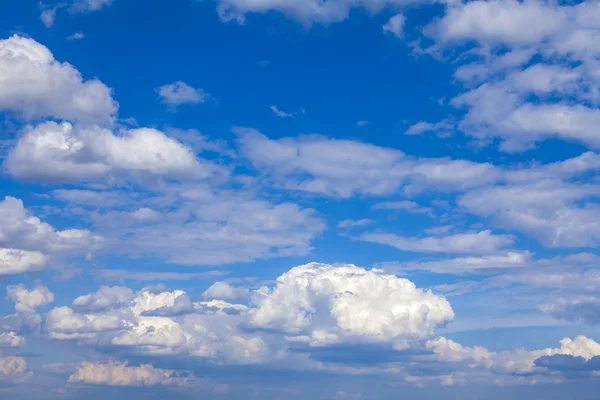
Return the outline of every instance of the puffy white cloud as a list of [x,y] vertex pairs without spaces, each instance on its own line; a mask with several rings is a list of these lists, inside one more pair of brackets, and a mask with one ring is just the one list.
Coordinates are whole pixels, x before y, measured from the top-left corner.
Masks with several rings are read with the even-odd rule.
[[46,256],[40,252],[15,249],[10,249],[0,248],[0,275],[13,275],[26,272],[36,271],[44,268],[48,261]]
[[196,104],[203,103],[211,96],[201,89],[196,89],[186,84],[185,82],[177,81],[177,82],[159,87],[155,89],[159,96],[161,102],[173,108],[176,108],[181,105],[186,104]]
[[114,361],[110,361],[106,363],[98,363],[82,362],[75,372],[69,378],[69,383],[76,384],[120,386],[141,386],[164,385],[183,385],[191,382],[194,378],[190,372],[178,372],[174,370],[168,370],[155,368],[151,365],[146,364],[135,367],[127,364]]
[[27,363],[25,359],[18,357],[5,357],[0,359],[0,382],[22,383],[30,379],[33,375],[33,373],[27,369]]
[[111,123],[119,106],[113,99],[111,89],[96,79],[85,81],[77,70],[69,64],[56,61],[51,53],[46,47],[31,39],[15,35],[0,42],[0,63],[4,66],[0,75],[0,110],[11,111],[30,119],[47,117],[88,122]]
[[97,292],[79,297],[74,300],[72,304],[73,306],[80,307],[91,310],[102,310],[111,308],[122,305],[133,298],[134,295],[132,290],[127,287],[112,287],[102,286]]
[[211,286],[202,294],[205,299],[232,300],[241,298],[245,298],[249,296],[249,290],[245,288],[235,287],[232,286],[226,282],[216,282]]
[[358,239],[364,241],[389,245],[405,251],[419,252],[424,253],[451,253],[474,254],[483,254],[496,253],[501,249],[512,245],[514,241],[512,237],[507,235],[494,235],[490,230],[487,230],[475,233],[468,233],[440,236],[417,238],[419,237],[404,237],[393,234],[381,233],[364,233]]
[[[127,323],[123,316],[117,313],[109,314],[82,314],[76,313],[69,307],[63,306],[52,309],[47,315],[45,321],[45,329],[50,332],[52,337],[57,338],[70,337],[67,335],[75,335],[76,338],[80,334],[90,334],[120,329],[125,327]],[[91,338],[95,336],[94,335],[83,336]]]
[[306,341],[315,346],[347,342],[371,342],[390,343],[399,348],[406,348],[412,341],[430,337],[436,328],[452,320],[454,315],[449,303],[444,298],[417,288],[412,282],[373,270],[368,271],[352,265],[337,266],[313,263],[294,268],[278,278],[275,287],[271,289],[264,287],[254,292],[251,299],[250,324],[255,328],[278,329],[292,335],[291,341]]
[[53,122],[46,122],[34,127],[27,128],[7,157],[4,165],[10,174],[17,178],[26,180],[55,183],[68,182],[113,182],[129,178],[159,177],[181,179],[195,179],[208,177],[218,169],[213,164],[200,161],[188,147],[168,137],[158,130],[145,128],[122,131],[120,135],[115,135],[111,130],[98,127],[86,127],[65,122],[60,124]]
[[437,38],[442,41],[478,41],[483,44],[490,45],[506,44],[515,45],[534,45],[539,43],[549,36],[557,32],[565,21],[565,16],[560,10],[544,1],[489,0],[487,1],[474,1],[465,3],[459,2],[451,3],[443,18],[428,27],[428,34]]
[[26,210],[21,200],[11,197],[6,197],[4,201],[0,202],[0,275],[9,275],[31,271],[35,271],[45,268],[49,260],[53,257],[85,255],[91,253],[101,245],[103,239],[86,230],[71,229],[60,231],[55,230],[51,225],[42,221]]
[[254,166],[274,180],[277,185],[285,189],[298,190],[345,198],[358,194],[379,195],[391,194],[402,188],[413,191],[426,189],[454,191],[495,181],[501,172],[493,165],[484,163],[480,164],[463,160],[414,158],[406,155],[400,151],[351,140],[339,140],[318,136],[309,136],[272,140],[253,129],[235,128],[241,155],[249,159]]
[[0,347],[19,347],[24,345],[25,343],[25,338],[19,336],[14,332],[9,332],[7,333],[0,333]]
[[403,37],[404,33],[405,22],[405,18],[403,14],[397,14],[392,17],[389,20],[383,27],[383,31],[386,33],[390,33],[399,38]]
[[29,290],[22,284],[19,285],[7,287],[7,297],[15,303],[15,311],[27,313],[33,312],[38,308],[42,307],[51,303],[54,301],[54,295],[47,287],[39,285],[30,290]]

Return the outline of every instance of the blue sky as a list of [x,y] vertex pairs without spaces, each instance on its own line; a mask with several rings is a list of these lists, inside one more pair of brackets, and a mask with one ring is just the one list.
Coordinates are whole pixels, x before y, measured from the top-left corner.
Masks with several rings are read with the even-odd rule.
[[9,398],[54,399],[202,398],[213,399],[415,399],[596,398],[600,372],[600,258],[599,153],[600,1],[564,2],[533,0],[412,1],[408,0],[78,0],[40,1],[4,1],[0,15],[0,275],[5,291],[0,302],[0,394]]

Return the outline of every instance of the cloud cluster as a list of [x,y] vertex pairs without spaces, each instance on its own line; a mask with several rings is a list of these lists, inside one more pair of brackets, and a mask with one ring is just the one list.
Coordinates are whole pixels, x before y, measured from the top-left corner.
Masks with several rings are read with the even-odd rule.
[[511,152],[522,151],[545,139],[555,137],[596,147],[600,144],[595,134],[595,128],[600,118],[596,105],[599,91],[596,59],[600,51],[595,40],[600,25],[595,17],[600,11],[600,5],[594,1],[559,3],[540,0],[521,1],[511,0],[479,0],[467,2],[448,2],[443,17],[429,24],[424,31],[436,43],[429,51],[438,52],[457,46],[468,49],[477,56],[474,61],[463,62],[454,74],[457,79],[465,84],[467,91],[451,101],[451,105],[466,111],[458,125],[459,129],[485,143],[495,136],[502,139],[501,149]]
[[76,340],[103,346],[124,346],[148,354],[179,354],[208,359],[220,363],[246,364],[267,362],[286,347],[277,341],[272,341],[267,333],[277,331],[291,344],[321,347],[342,344],[374,343],[402,349],[417,345],[420,341],[433,337],[435,330],[453,319],[454,314],[448,302],[442,297],[417,288],[412,282],[373,270],[369,271],[352,265],[310,264],[294,268],[280,277],[273,288],[264,287],[251,292],[250,306],[228,303],[222,300],[209,300],[209,295],[214,291],[218,297],[240,297],[241,294],[213,286],[204,295],[206,301],[194,302],[181,290],[167,291],[148,288],[139,292],[129,301],[123,302],[125,296],[114,296],[128,291],[124,288],[101,288],[98,292],[77,298],[74,303],[83,305],[100,304],[101,309],[79,312],[65,306],[55,308],[46,315],[45,328],[51,337],[61,340]]

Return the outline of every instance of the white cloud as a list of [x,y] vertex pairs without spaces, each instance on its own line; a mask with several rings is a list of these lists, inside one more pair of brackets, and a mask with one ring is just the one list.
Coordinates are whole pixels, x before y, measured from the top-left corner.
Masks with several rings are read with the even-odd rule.
[[363,127],[369,124],[369,121],[363,120],[361,120],[356,123],[356,126],[360,128],[361,127]]
[[313,209],[304,209],[292,203],[274,204],[268,201],[254,198],[250,192],[214,189],[205,185],[165,186],[162,194],[145,201],[159,207],[156,211],[162,213],[162,218],[142,221],[130,218],[129,214],[122,211],[96,211],[92,220],[98,232],[102,232],[114,245],[111,249],[116,252],[137,255],[151,255],[177,264],[196,265],[219,265],[266,258],[307,254],[312,250],[311,242],[326,226]]
[[24,345],[25,344],[25,340],[23,337],[19,336],[14,332],[9,332],[7,333],[0,333],[0,348],[3,347],[19,347]]
[[419,214],[424,214],[433,215],[433,210],[430,208],[420,206],[419,204],[413,201],[404,200],[402,201],[395,201],[383,202],[375,204],[372,208],[375,210],[402,210],[410,213]]
[[[536,142],[555,137],[565,140],[580,142],[597,148],[600,144],[595,134],[595,127],[600,119],[596,106],[600,88],[596,59],[600,52],[596,39],[599,25],[596,17],[600,12],[600,5],[596,2],[559,3],[537,0],[523,1],[509,0],[468,1],[447,3],[445,14],[425,28],[425,34],[437,42],[428,51],[436,52],[449,50],[451,46],[469,44],[469,53],[475,56],[475,61],[461,62],[455,74],[456,78],[466,84],[467,91],[451,101],[452,105],[466,109],[466,114],[458,125],[459,129],[486,144],[493,142],[490,138],[498,137],[502,138],[501,149],[510,152],[524,151],[532,147]],[[429,128],[422,123],[421,128]]]
[[434,273],[453,274],[479,273],[496,272],[502,270],[528,267],[532,265],[531,258],[531,254],[527,252],[518,252],[514,251],[498,255],[489,255],[478,257],[461,257],[450,259],[444,259],[432,261],[411,262],[399,263],[383,263],[378,265],[386,270],[393,271],[407,271],[418,270],[429,271]]
[[19,179],[53,183],[70,182],[114,182],[123,179],[158,177],[181,179],[195,179],[206,178],[217,172],[224,172],[211,163],[198,160],[190,148],[168,137],[158,130],[146,128],[121,131],[120,135],[115,135],[111,130],[97,127],[90,128],[65,122],[58,124],[54,122],[46,122],[34,127],[27,128],[9,154],[4,164],[9,173]]
[[428,342],[426,346],[435,353],[437,359],[441,361],[465,364],[472,368],[474,363],[489,369],[510,373],[524,374],[534,372],[543,373],[546,368],[536,367],[535,361],[543,356],[568,355],[575,357],[583,357],[586,361],[600,355],[600,344],[584,336],[578,336],[574,339],[566,338],[560,341],[561,346],[557,348],[549,348],[538,350],[527,350],[521,349],[498,352],[492,352],[482,347],[465,347],[451,340],[442,337]]
[[231,300],[249,297],[250,293],[248,289],[239,287],[236,288],[225,282],[216,282],[211,286],[204,292],[202,296],[206,299]]
[[43,269],[47,265],[48,259],[45,255],[37,251],[30,251],[15,249],[0,248],[0,275],[13,275],[27,272],[31,272]]
[[95,293],[94,293],[78,297],[73,301],[72,305],[76,307],[81,307],[90,310],[102,310],[120,306],[132,299],[134,295],[132,290],[126,287],[111,287],[103,286]]
[[226,21],[233,20],[243,23],[247,13],[266,13],[270,11],[278,11],[304,24],[320,23],[324,24],[343,21],[348,17],[351,9],[358,8],[364,8],[373,13],[377,13],[386,7],[398,7],[415,4],[415,0],[297,0],[219,0],[217,9],[221,18]]
[[60,231],[55,230],[52,226],[40,220],[25,209],[21,200],[7,196],[4,201],[0,202],[0,275],[11,275],[24,272],[35,271],[45,268],[49,260],[53,257],[81,256],[90,254],[102,245],[102,237],[93,234],[86,230],[71,229]]
[[491,164],[480,164],[463,160],[414,158],[406,155],[400,151],[351,140],[339,140],[318,136],[305,136],[297,138],[270,139],[254,129],[235,128],[241,155],[248,159],[262,172],[272,177],[278,185],[286,189],[310,192],[345,198],[363,194],[374,195],[385,195],[393,193],[403,188],[412,191],[421,190],[426,188],[451,191],[480,185],[487,182],[492,182],[498,178],[500,171]]
[[15,35],[0,42],[0,62],[3,66],[3,78],[0,82],[0,110],[13,112],[28,119],[34,119],[47,117],[97,123],[111,123],[119,105],[112,99],[112,90],[97,79],[84,81],[79,71],[69,64],[56,61],[51,53],[46,47],[31,39]]
[[452,253],[475,254],[485,254],[496,253],[501,249],[512,245],[514,241],[512,237],[507,235],[494,235],[490,230],[487,230],[475,233],[466,233],[442,236],[430,237],[404,237],[393,234],[383,233],[364,233],[357,239],[369,242],[385,244],[406,251],[429,253]]
[[75,313],[70,307],[63,306],[54,308],[46,315],[45,322],[45,329],[49,332],[51,337],[56,339],[69,338],[78,338],[82,337],[89,338],[93,338],[95,333],[118,330],[124,328],[128,322],[123,316],[116,312],[112,313],[84,314]]
[[194,88],[181,81],[178,81],[171,84],[165,85],[154,90],[159,94],[161,102],[173,108],[176,108],[181,105],[186,104],[196,104],[203,103],[211,96],[203,90]]
[[291,117],[295,114],[285,112],[280,110],[277,106],[274,105],[270,107],[273,112],[279,117],[283,118],[287,117]]
[[600,225],[597,221],[600,209],[596,203],[585,203],[586,200],[597,196],[600,192],[596,185],[566,183],[561,181],[546,180],[531,184],[500,186],[471,191],[460,197],[458,203],[470,212],[477,215],[490,218],[495,225],[505,228],[519,231],[529,235],[548,247],[595,247],[599,244],[600,232]]
[[392,17],[389,20],[383,27],[383,32],[391,34],[401,39],[404,35],[405,22],[405,18],[403,14],[397,14]]
[[39,285],[30,290],[29,290],[22,284],[15,286],[7,286],[7,297],[15,303],[15,308],[17,312],[22,312],[26,313],[35,312],[36,309],[52,303],[54,300],[54,295],[47,287]]
[[98,11],[106,6],[110,6],[114,0],[73,0],[73,3],[70,8],[70,12],[79,12],[83,13],[88,12]]
[[84,38],[85,36],[82,31],[78,31],[67,37],[67,40],[71,41],[74,40],[80,40]]
[[120,386],[142,386],[165,385],[184,385],[189,383],[195,379],[190,372],[179,372],[172,370],[159,369],[147,364],[136,367],[127,364],[114,361],[110,361],[107,363],[98,363],[82,362],[75,372],[69,378],[69,383],[76,384]]
[[46,28],[49,28],[53,26],[55,21],[57,10],[61,7],[57,6],[54,7],[42,10],[40,17],[40,19]]
[[25,359],[18,357],[5,357],[0,359],[0,382],[18,383],[22,383],[32,378],[33,373],[27,369],[27,363]]
[[593,296],[578,296],[574,297],[568,298],[561,297],[554,299],[548,303],[540,304],[536,307],[541,311],[551,315],[555,318],[568,321],[577,322],[582,321],[588,324],[596,324],[600,323],[600,299]]
[[347,228],[360,227],[368,225],[375,223],[375,221],[368,219],[354,220],[350,219],[347,219],[340,221],[337,226],[339,228],[343,228],[343,229]]
[[264,287],[254,292],[251,300],[250,325],[257,328],[277,329],[289,334],[293,342],[305,341],[315,346],[349,342],[370,342],[389,343],[398,348],[407,348],[413,341],[430,337],[436,328],[452,320],[455,316],[449,303],[443,298],[417,288],[412,282],[373,270],[369,271],[352,265],[335,266],[315,263],[295,268],[279,277],[275,287],[271,289]]

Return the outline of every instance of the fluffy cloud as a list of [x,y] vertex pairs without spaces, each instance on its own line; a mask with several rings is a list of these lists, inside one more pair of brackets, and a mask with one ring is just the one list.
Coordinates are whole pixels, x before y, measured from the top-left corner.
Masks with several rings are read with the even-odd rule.
[[485,254],[494,253],[501,249],[513,244],[513,238],[507,235],[494,235],[488,230],[475,233],[469,233],[432,237],[417,238],[411,237],[402,237],[394,234],[378,233],[366,233],[357,238],[364,241],[389,245],[405,251],[419,252],[424,253],[451,253],[474,254]]
[[6,333],[0,333],[0,347],[19,347],[24,345],[25,344],[25,340],[23,337],[19,336],[14,332],[10,332]]
[[77,70],[69,64],[56,61],[51,53],[46,47],[31,39],[14,35],[8,39],[0,40],[0,62],[3,66],[0,82],[0,110],[10,111],[29,119],[49,117],[53,118],[100,123],[111,123],[119,106],[113,99],[111,90],[101,82],[95,79],[85,81]]
[[18,357],[7,357],[3,358],[0,358],[0,382],[21,383],[31,379],[33,373],[27,369],[27,363],[25,359]]
[[76,384],[120,386],[141,386],[164,385],[182,385],[191,382],[194,378],[192,374],[188,372],[183,373],[172,370],[167,370],[155,368],[151,365],[141,365],[138,367],[128,366],[128,364],[111,361],[107,363],[100,363],[96,364],[88,362],[83,362],[74,373],[69,378],[69,383]]
[[123,131],[120,135],[116,135],[110,130],[98,127],[91,128],[64,122],[60,124],[53,122],[46,122],[34,127],[27,128],[8,156],[4,165],[10,174],[17,178],[31,181],[55,183],[70,182],[113,182],[129,178],[161,177],[179,179],[195,179],[208,177],[217,170],[217,166],[198,160],[190,148],[168,137],[158,130],[145,128]]
[[201,89],[196,89],[188,85],[184,82],[179,81],[177,82],[159,87],[155,91],[157,92],[162,103],[166,104],[174,109],[183,104],[195,104],[204,103],[208,97],[211,97]]
[[126,287],[111,287],[103,286],[95,293],[94,293],[78,297],[73,301],[72,306],[79,307],[91,310],[102,310],[121,305],[132,299],[134,295],[132,290]]
[[307,342],[314,346],[321,346],[349,341],[391,343],[398,348],[405,348],[413,341],[431,336],[436,328],[452,320],[454,315],[449,303],[443,298],[417,288],[412,282],[373,270],[369,271],[352,265],[335,266],[323,264],[308,264],[293,269],[279,277],[274,288],[262,288],[253,293],[251,300],[253,307],[250,312],[250,324],[255,328],[278,329],[292,335],[290,339],[295,342]]
[[54,301],[54,294],[46,287],[39,285],[29,291],[24,285],[20,284],[20,285],[7,287],[7,297],[15,303],[15,308],[17,312],[22,312],[26,313],[33,312],[38,308],[42,307],[51,303]]
[[[249,364],[264,361],[268,356],[267,346],[260,337],[248,336],[236,327],[243,319],[247,308],[241,305],[234,305],[219,301],[192,303],[188,295],[179,289],[171,292],[158,289],[147,288],[137,293],[131,301],[104,311],[99,310],[95,313],[78,313],[67,307],[59,307],[52,310],[46,317],[45,328],[52,338],[60,340],[77,340],[82,342],[104,346],[125,347],[149,354],[179,354],[209,359],[220,363]],[[102,300],[103,291],[99,291],[92,295],[98,303],[107,303],[112,295],[109,293],[106,300]]]
[[86,230],[73,229],[58,231],[26,210],[21,200],[7,196],[4,201],[0,202],[0,275],[9,275],[43,269],[52,257],[72,256],[79,256],[89,254],[99,247],[103,239]]
[[203,297],[207,299],[232,300],[241,298],[245,298],[249,296],[249,291],[245,288],[236,288],[225,282],[216,282],[211,286],[203,293]]
[[395,149],[379,147],[356,141],[331,139],[320,136],[310,136],[272,140],[254,129],[236,128],[241,155],[250,160],[253,165],[265,173],[284,189],[297,190],[345,198],[358,194],[383,195],[394,193],[403,187],[407,190],[417,191],[427,188],[451,191],[480,185],[497,179],[500,173],[492,164],[480,164],[462,160],[440,159],[421,159],[410,157]]

